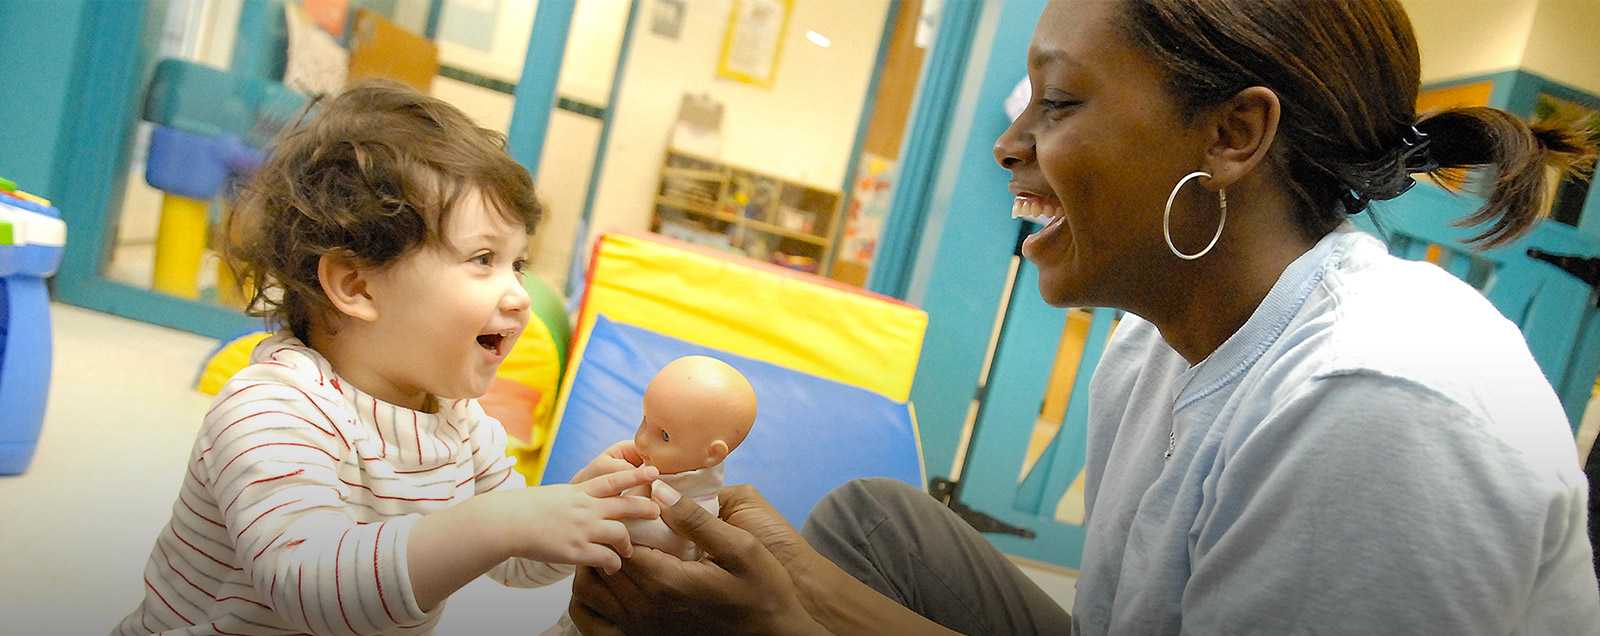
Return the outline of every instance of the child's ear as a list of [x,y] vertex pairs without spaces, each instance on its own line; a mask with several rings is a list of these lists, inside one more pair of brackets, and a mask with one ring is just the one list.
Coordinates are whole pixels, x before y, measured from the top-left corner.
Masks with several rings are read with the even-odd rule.
[[727,443],[722,440],[717,440],[712,443],[708,449],[706,466],[709,468],[719,464],[730,454],[730,449]]
[[368,271],[358,267],[350,254],[342,252],[327,252],[320,257],[318,265],[319,282],[325,295],[339,313],[360,320],[370,322],[378,318],[377,308],[368,290]]

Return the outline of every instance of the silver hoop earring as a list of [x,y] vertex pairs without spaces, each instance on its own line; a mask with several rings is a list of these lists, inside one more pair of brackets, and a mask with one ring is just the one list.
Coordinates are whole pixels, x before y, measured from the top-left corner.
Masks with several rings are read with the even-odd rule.
[[1221,211],[1221,218],[1215,233],[1208,245],[1198,253],[1192,254],[1185,254],[1178,249],[1173,242],[1170,229],[1170,217],[1173,204],[1178,193],[1186,182],[1192,179],[1203,176],[1209,179],[1212,175],[1203,171],[1195,171],[1185,176],[1176,183],[1166,202],[1163,220],[1163,232],[1166,243],[1172,253],[1179,258],[1185,260],[1195,260],[1204,256],[1216,246],[1221,235],[1226,221],[1227,205],[1225,189],[1219,189],[1218,194]]

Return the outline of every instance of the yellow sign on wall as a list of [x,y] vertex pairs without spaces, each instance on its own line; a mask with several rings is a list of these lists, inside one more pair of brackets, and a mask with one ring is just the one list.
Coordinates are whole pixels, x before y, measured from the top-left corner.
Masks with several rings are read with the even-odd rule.
[[716,76],[765,87],[771,87],[775,79],[778,64],[793,6],[793,0],[736,0],[733,6],[718,63]]

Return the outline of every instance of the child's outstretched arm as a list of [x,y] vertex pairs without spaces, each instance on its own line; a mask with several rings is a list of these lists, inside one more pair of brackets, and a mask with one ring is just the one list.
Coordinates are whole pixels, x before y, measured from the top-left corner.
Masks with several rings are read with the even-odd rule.
[[[498,578],[505,582],[518,578],[545,581],[547,569],[559,578],[567,573],[546,564],[572,564],[596,567],[612,574],[621,568],[621,558],[632,555],[632,543],[622,520],[656,518],[660,510],[648,499],[618,496],[626,489],[649,483],[659,475],[653,466],[598,476],[582,483],[506,489],[480,495],[458,506],[425,516],[412,530],[407,549],[413,593],[419,606],[427,612],[462,586],[497,566],[520,573],[502,572]],[[507,557],[521,558],[506,562]]]

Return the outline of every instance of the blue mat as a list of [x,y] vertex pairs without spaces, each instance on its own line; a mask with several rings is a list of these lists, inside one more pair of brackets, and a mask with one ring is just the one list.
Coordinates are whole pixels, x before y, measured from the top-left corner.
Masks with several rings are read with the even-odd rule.
[[752,433],[727,461],[727,484],[751,483],[797,528],[821,498],[836,487],[859,477],[890,477],[921,487],[922,481],[915,430],[907,407],[877,394],[788,369],[689,343],[599,316],[583,352],[543,478],[544,483],[564,483],[594,457],[616,441],[632,439],[642,416],[642,397],[645,386],[660,368],[678,357],[697,354],[713,356],[737,368],[752,382],[758,398],[758,418]]

